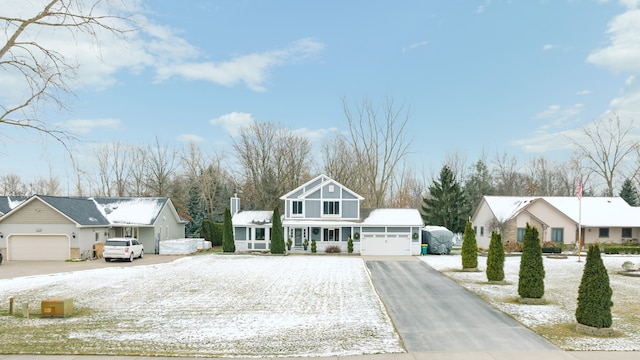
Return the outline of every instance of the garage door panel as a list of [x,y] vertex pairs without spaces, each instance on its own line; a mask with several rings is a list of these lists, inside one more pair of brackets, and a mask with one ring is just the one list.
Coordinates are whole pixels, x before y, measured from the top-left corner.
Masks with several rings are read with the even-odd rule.
[[368,236],[363,236],[361,243],[361,255],[411,255],[411,240],[406,236],[393,236],[372,235]]
[[69,238],[65,235],[13,235],[8,238],[8,259],[11,260],[67,260],[70,256],[70,249]]

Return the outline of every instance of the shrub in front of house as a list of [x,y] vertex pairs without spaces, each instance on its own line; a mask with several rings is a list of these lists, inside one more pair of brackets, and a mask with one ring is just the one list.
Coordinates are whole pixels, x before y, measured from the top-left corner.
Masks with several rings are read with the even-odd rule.
[[614,304],[611,300],[612,296],[612,292],[607,271],[603,263],[598,245],[591,244],[587,254],[587,258],[578,292],[578,304],[576,310],[576,319],[579,324],[597,328],[609,328],[612,324],[612,317],[611,308]]
[[272,229],[271,247],[270,252],[273,254],[284,254],[286,250],[285,249],[285,243],[283,230],[280,215],[278,206],[276,205],[273,212],[272,219]]
[[640,254],[640,246],[636,246],[614,245],[604,245],[604,250],[602,251],[606,254]]
[[463,235],[463,241],[461,250],[462,264],[463,269],[472,269],[478,267],[478,263],[477,259],[478,255],[477,243],[475,233],[472,228],[470,221],[467,221]]
[[544,241],[542,245],[542,253],[561,253],[562,251],[562,244],[557,243],[552,241]]
[[341,251],[340,247],[333,245],[335,246],[330,246],[326,247],[325,252],[328,253],[340,253]]
[[541,247],[538,230],[534,227],[527,224],[525,229],[522,247],[522,254],[519,273],[518,293],[521,298],[526,298],[539,299],[543,297],[544,293],[544,282],[545,272],[543,262]]
[[316,239],[312,239],[311,244],[311,251],[312,253],[316,253],[317,252],[317,248]]
[[522,250],[522,244],[518,242],[507,241],[504,245],[504,251],[508,253],[517,252],[521,252]]
[[504,269],[505,255],[501,235],[493,231],[491,237],[487,260],[487,267],[486,271],[487,277],[489,281],[501,281],[505,279]]
[[349,254],[353,253],[354,248],[353,244],[353,241],[350,236],[348,239],[347,249],[348,247],[348,252]]
[[224,229],[222,245],[223,249],[223,252],[235,252],[235,244],[233,232],[232,218],[231,217],[230,210],[227,206],[224,213]]

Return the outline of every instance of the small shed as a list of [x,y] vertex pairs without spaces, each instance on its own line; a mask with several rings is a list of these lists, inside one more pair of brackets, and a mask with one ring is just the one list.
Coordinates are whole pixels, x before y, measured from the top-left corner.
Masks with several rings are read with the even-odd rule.
[[428,253],[441,255],[450,253],[453,245],[453,232],[449,230],[445,227],[439,226],[425,226],[422,230],[422,244],[428,244]]

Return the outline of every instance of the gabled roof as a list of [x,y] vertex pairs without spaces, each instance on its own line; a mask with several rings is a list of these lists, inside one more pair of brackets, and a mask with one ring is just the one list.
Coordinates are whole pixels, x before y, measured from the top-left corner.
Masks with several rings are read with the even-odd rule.
[[247,225],[258,225],[271,224],[273,215],[273,211],[258,211],[252,210],[250,211],[242,211],[232,216],[232,222],[234,226]]
[[[41,201],[80,226],[99,226],[122,225],[153,226],[163,208],[170,202],[169,198],[163,197],[151,197],[147,198],[127,197],[63,197],[39,195],[35,195],[21,202],[16,206],[12,207],[9,211],[17,211],[22,207],[34,201]],[[177,220],[181,221],[174,208],[173,213]],[[5,200],[0,200],[1,204]]]
[[30,197],[22,196],[1,196],[0,199],[0,217],[13,209],[29,198]]
[[363,225],[374,226],[378,225],[381,226],[387,226],[391,225],[396,226],[423,226],[423,221],[418,209],[396,208],[384,208],[382,209],[376,209],[372,210],[368,217],[365,218],[362,222]]
[[[353,195],[353,196],[359,200],[363,200],[364,198],[358,194],[341,184],[327,176],[323,174],[321,174],[286,194],[280,197],[280,200],[285,200],[290,197],[294,194],[298,192],[302,191],[300,195],[297,196],[298,199],[303,199],[329,183],[334,183]],[[314,184],[317,183],[316,185],[310,187],[310,185]]]
[[513,219],[523,211],[527,210],[533,203],[544,202],[557,210],[575,223],[587,227],[640,227],[640,207],[630,207],[625,200],[619,197],[584,197],[580,200],[576,197],[521,197],[499,196],[484,196],[483,199],[497,220],[503,222]]

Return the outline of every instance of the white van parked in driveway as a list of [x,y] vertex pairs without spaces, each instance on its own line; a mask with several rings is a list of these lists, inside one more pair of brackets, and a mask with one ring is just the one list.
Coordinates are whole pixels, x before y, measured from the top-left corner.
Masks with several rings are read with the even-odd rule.
[[111,238],[106,241],[103,252],[103,257],[107,263],[113,259],[122,259],[131,262],[136,258],[142,258],[144,255],[144,249],[142,244],[135,238]]

